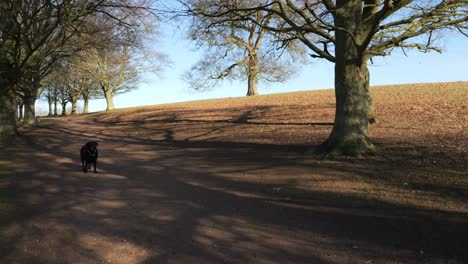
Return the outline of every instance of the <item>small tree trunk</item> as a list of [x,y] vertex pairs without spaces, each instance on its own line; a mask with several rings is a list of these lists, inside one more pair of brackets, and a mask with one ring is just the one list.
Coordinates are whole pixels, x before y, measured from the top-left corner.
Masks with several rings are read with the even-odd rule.
[[48,97],[48,105],[49,107],[48,110],[49,108],[48,112],[48,116],[52,116],[53,114],[53,99],[50,97]]
[[54,116],[57,116],[58,114],[58,102],[57,98],[54,98]]
[[18,121],[22,120],[23,118],[23,113],[24,103],[22,102],[21,101],[18,105]]
[[67,102],[66,101],[61,103],[62,108],[62,112],[61,115],[64,116],[66,115],[66,108]]
[[250,56],[249,54],[248,73],[248,91],[246,95],[249,96],[254,96],[259,94],[258,91],[258,75],[259,71],[258,66],[258,55],[256,54],[251,54]]
[[36,124],[35,113],[35,104],[36,98],[32,95],[25,95],[24,97],[23,95],[24,111],[24,116],[23,123],[21,123],[25,126],[33,126]]
[[71,115],[76,115],[77,111],[77,98],[71,98],[71,105],[72,103],[71,111]]
[[106,111],[110,111],[115,109],[113,101],[113,93],[111,92],[109,87],[107,87],[103,86],[102,89],[104,93],[106,101],[107,106]]
[[54,115],[57,116],[58,114],[58,106],[57,108],[58,102],[58,91],[57,87],[54,87],[53,93],[54,107]]
[[16,134],[16,97],[13,88],[7,87],[2,87],[2,90],[0,92],[0,140],[5,140]]

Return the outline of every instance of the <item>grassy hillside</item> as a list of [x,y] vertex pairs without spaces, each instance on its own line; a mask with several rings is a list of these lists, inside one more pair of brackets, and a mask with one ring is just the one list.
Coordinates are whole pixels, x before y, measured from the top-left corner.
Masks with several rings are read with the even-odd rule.
[[[334,119],[334,90],[320,90],[258,96],[220,99],[121,109],[111,113],[101,112],[85,116],[96,121],[124,125],[128,122],[137,122],[142,127],[150,127],[154,124],[179,125],[173,128],[173,137],[179,140],[217,140],[235,142],[276,144],[311,145],[318,144],[327,137]],[[450,83],[418,84],[380,86],[372,87],[371,91],[375,99],[378,123],[370,127],[370,135],[376,144],[392,144],[396,143],[417,145],[430,147],[434,143],[438,148],[463,154],[467,136],[468,82]],[[135,127],[125,129],[128,133],[139,130]],[[197,124],[195,130],[189,129]]]
[[[330,134],[334,113],[334,91],[328,90],[211,100],[132,108],[75,116],[43,118],[38,127],[23,130],[17,141],[0,149],[0,262],[11,263],[204,263],[455,263],[468,263],[468,181],[467,172],[468,128],[468,82],[372,87],[379,121],[370,127],[370,136],[381,152],[377,155],[362,159],[324,160],[313,151]],[[84,143],[91,140],[99,142],[98,174],[81,172],[79,152]]]
[[[341,184],[348,191],[354,188],[360,192],[367,192],[372,196],[402,202],[401,186],[417,192],[404,194],[405,203],[421,204],[426,203],[432,207],[435,201],[447,203],[436,196],[442,196],[453,202],[452,207],[468,211],[466,200],[468,193],[467,161],[468,141],[468,82],[394,85],[372,87],[371,91],[375,99],[378,122],[370,127],[370,137],[380,150],[379,155],[348,169],[357,171],[364,168],[369,174],[377,177],[370,177],[376,185],[385,184],[385,188],[370,188],[360,186],[360,181],[368,181],[369,177],[358,176],[352,181],[337,181],[318,188],[326,188]],[[318,161],[321,157],[313,155],[315,147],[326,139],[331,130],[334,117],[334,90],[319,90],[258,96],[209,100],[122,109],[110,113],[102,112],[87,115],[80,117],[112,128],[112,133],[126,137],[159,142],[169,142],[187,144],[229,144],[234,147],[247,146],[259,150],[283,150],[288,152],[277,155],[289,155],[293,159]],[[302,188],[312,188],[303,184]]]

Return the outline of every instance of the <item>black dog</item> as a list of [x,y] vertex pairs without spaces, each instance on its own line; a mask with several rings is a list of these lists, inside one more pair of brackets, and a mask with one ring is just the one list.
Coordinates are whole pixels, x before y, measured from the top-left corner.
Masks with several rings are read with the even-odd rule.
[[98,152],[97,147],[98,143],[93,141],[87,143],[82,147],[80,151],[82,166],[82,170],[87,173],[88,169],[91,169],[91,163],[93,163],[94,167],[94,173],[97,173],[96,168],[97,161],[98,157]]

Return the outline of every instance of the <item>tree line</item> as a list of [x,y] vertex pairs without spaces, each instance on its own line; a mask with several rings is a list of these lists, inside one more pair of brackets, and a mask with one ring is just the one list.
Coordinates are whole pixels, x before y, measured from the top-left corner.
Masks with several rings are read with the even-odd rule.
[[57,104],[61,104],[63,111],[69,102],[72,106],[72,112],[76,111],[77,99],[84,98],[86,109],[90,98],[106,97],[108,111],[114,109],[113,98],[116,94],[125,92],[135,88],[141,71],[158,71],[164,58],[158,53],[147,56],[146,42],[150,42],[154,34],[158,21],[153,11],[155,1],[149,0],[62,0],[58,1],[40,0],[5,0],[0,3],[0,136],[7,136],[15,133],[17,113],[21,115],[23,125],[35,125],[35,101],[41,96],[49,102],[49,114],[57,113]]
[[336,107],[335,122],[329,137],[320,147],[329,155],[348,155],[359,156],[375,153],[375,148],[368,136],[369,124],[375,122],[375,113],[369,87],[368,63],[376,56],[389,56],[394,50],[415,48],[422,52],[441,51],[436,42],[450,30],[467,36],[468,0],[237,0],[188,0],[166,1],[130,0],[64,0],[60,1],[32,0],[7,0],[0,3],[0,135],[14,133],[16,106],[18,102],[24,105],[24,124],[34,123],[34,102],[41,93],[48,100],[50,109],[57,104],[71,103],[73,111],[77,98],[83,98],[86,106],[89,98],[105,97],[109,111],[113,108],[113,95],[135,88],[140,71],[159,68],[141,59],[151,57],[153,61],[163,61],[159,56],[141,56],[146,37],[156,28],[159,15],[186,25],[187,34],[206,54],[182,77],[195,89],[209,89],[225,79],[244,79],[247,84],[247,95],[258,95],[258,82],[281,82],[290,77],[304,64],[314,59],[324,59],[335,65],[335,87]]

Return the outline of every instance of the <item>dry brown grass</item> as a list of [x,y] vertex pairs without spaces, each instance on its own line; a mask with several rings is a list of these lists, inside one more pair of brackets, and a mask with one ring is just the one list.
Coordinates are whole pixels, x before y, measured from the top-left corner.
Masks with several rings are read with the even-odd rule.
[[[361,169],[367,171],[370,177],[363,177],[357,173],[330,180],[327,184],[313,185],[315,189],[329,189],[355,193],[357,189],[363,195],[371,195],[380,199],[384,198],[394,202],[411,201],[413,205],[425,203],[434,205],[442,196],[450,200],[452,195],[466,197],[468,188],[468,180],[466,176],[468,136],[468,82],[398,85],[372,87],[372,93],[375,99],[378,118],[378,124],[370,126],[370,136],[380,150],[378,155],[362,161],[349,163],[344,161],[338,162],[338,166],[345,166],[347,170]],[[330,90],[321,90],[249,97],[210,100],[145,107],[121,109],[112,113],[103,112],[87,115],[86,119],[112,126],[114,132],[131,137],[161,141],[188,142],[217,142],[258,145],[262,147],[274,146],[295,151],[299,158],[308,162],[335,163],[330,161],[320,161],[318,156],[310,155],[315,146],[324,141],[330,132],[334,116],[334,92]],[[459,202],[454,206],[468,213],[468,205],[465,200],[452,199]],[[301,189],[307,189],[307,179],[295,178]],[[430,186],[437,186],[446,191],[432,193]],[[285,182],[292,180],[295,176],[291,175],[289,179],[281,178]],[[245,180],[256,180],[254,176]],[[324,175],[316,175],[320,179]]]
[[[8,170],[0,170],[7,183],[0,186],[21,195],[10,201],[9,207],[22,207],[24,212],[16,214],[17,221],[5,222],[6,237],[0,241],[14,246],[0,248],[0,256],[15,263],[27,263],[31,261],[53,263],[73,263],[72,259],[87,263],[107,262],[117,263],[468,263],[468,199],[467,155],[468,137],[468,82],[372,87],[377,109],[378,123],[370,127],[370,136],[380,151],[378,155],[364,159],[323,160],[314,153],[315,146],[326,139],[331,130],[334,113],[334,96],[331,90],[269,95],[247,98],[232,98],[123,109],[108,113],[102,112],[73,117],[44,119],[40,127],[26,131],[16,144],[16,167],[9,168],[16,173],[14,177],[6,177]],[[101,156],[97,175],[81,173],[77,157],[79,148],[86,140],[100,141]]]

